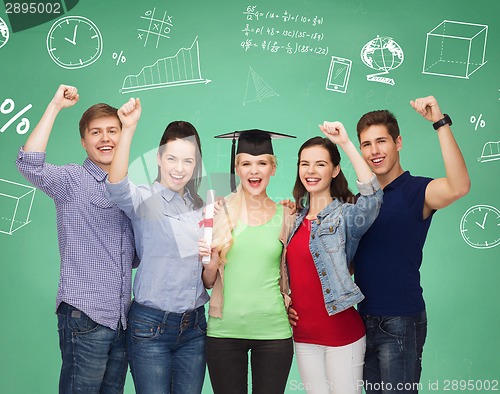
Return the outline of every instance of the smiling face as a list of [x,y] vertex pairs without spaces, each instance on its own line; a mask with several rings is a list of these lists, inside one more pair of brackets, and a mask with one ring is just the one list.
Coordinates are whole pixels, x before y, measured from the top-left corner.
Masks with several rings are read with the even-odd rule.
[[118,118],[113,116],[102,116],[91,120],[81,139],[81,144],[86,151],[89,159],[106,172],[108,172],[114,153],[115,148],[119,140],[121,132],[121,124]]
[[160,183],[167,188],[182,195],[184,194],[184,188],[191,179],[196,166],[196,147],[193,142],[183,139],[177,139],[166,142],[162,153],[157,155],[157,161],[160,168]]
[[311,197],[318,196],[323,196],[330,197],[330,185],[332,181],[339,173],[340,169],[340,165],[334,166],[329,153],[323,146],[312,146],[302,150],[300,154],[298,173],[300,179],[306,190],[310,193]]
[[402,169],[400,165],[399,152],[402,147],[402,140],[400,135],[394,141],[389,133],[385,125],[371,125],[359,134],[361,154],[371,169],[377,176],[385,184],[389,183],[402,173]]
[[243,190],[250,195],[256,196],[266,194],[266,189],[270,181],[270,177],[275,175],[276,169],[276,165],[271,159],[271,155],[266,154],[255,156],[245,153],[239,153],[236,158],[235,172],[239,176]]

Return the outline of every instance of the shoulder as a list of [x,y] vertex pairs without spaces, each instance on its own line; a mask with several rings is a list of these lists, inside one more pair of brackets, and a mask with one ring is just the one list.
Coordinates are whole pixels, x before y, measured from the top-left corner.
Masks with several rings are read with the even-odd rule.
[[426,185],[431,182],[433,178],[421,176],[416,176],[412,175],[408,172],[406,176],[405,175],[404,183],[406,183],[411,186],[415,186]]
[[427,187],[433,180],[433,178],[426,177],[420,176],[415,176],[411,175],[408,171],[406,171],[395,181],[389,185],[384,190],[384,194],[391,192],[391,194],[401,194],[409,197],[418,195],[425,192]]

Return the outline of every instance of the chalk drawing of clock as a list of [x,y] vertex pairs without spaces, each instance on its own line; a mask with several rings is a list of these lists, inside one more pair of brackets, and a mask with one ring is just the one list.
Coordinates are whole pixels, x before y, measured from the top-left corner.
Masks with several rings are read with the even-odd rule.
[[46,43],[48,52],[53,61],[62,68],[69,69],[76,69],[88,66],[95,62],[101,55],[103,47],[103,43],[101,33],[95,24],[90,20],[81,16],[70,16],[58,19],[49,30]]
[[460,230],[463,238],[467,244],[474,248],[485,249],[494,247],[500,244],[500,211],[495,207],[487,205],[476,205],[469,208],[462,217],[460,224]]

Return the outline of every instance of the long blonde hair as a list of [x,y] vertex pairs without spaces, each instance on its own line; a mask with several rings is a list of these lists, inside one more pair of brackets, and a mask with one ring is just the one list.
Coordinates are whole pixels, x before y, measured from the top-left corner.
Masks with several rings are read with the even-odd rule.
[[[225,264],[227,263],[226,256],[233,243],[233,231],[237,225],[242,211],[244,209],[244,195],[241,184],[237,187],[236,191],[224,199],[223,204],[223,209],[214,217],[214,223],[212,245],[220,255],[221,262]],[[276,156],[269,154],[265,156],[268,159],[272,166],[277,167],[277,161]],[[241,160],[241,156],[239,153],[235,158],[235,167],[237,167]]]

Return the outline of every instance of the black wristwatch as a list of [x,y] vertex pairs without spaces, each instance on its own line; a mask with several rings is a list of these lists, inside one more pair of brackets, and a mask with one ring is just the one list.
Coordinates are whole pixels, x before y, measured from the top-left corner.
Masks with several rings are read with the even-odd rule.
[[433,126],[434,130],[438,130],[441,127],[446,124],[452,125],[452,121],[448,114],[444,114],[444,117],[440,120],[434,123],[433,122]]

